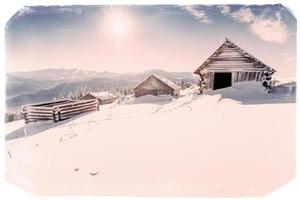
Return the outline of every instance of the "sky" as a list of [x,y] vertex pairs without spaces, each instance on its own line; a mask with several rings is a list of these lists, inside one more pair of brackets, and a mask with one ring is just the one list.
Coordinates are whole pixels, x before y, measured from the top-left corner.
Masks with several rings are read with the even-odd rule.
[[183,71],[192,72],[206,60],[220,45],[226,37],[268,65],[276,69],[279,74],[295,74],[296,68],[296,19],[286,8],[279,4],[272,5],[168,5],[90,6],[27,6],[16,12],[7,23],[5,32],[6,38],[6,68],[8,72],[38,70],[50,68],[75,68],[94,71],[129,72],[140,72],[152,69],[162,69],[168,71]]

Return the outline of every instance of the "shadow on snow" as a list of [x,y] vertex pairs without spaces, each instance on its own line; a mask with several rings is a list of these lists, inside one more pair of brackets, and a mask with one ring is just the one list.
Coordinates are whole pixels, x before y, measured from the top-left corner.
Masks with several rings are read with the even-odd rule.
[[63,125],[76,119],[84,116],[90,113],[91,112],[87,112],[73,117],[69,119],[64,120],[57,122],[56,123],[50,120],[46,121],[42,121],[34,122],[29,123],[18,129],[13,131],[5,136],[5,140],[7,141],[16,139],[21,138],[27,137],[28,136],[32,136],[38,134],[51,128],[54,128]]

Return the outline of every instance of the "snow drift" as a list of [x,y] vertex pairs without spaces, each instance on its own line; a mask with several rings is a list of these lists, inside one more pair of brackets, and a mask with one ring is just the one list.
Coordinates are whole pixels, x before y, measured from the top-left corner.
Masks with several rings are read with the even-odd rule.
[[200,97],[194,87],[181,92],[181,96],[177,98],[166,96],[159,97],[147,96],[136,99],[128,96],[112,104],[101,107],[100,111],[82,115],[72,119],[56,123],[51,122],[33,123],[25,126],[23,121],[10,122],[6,124],[6,176],[8,180],[36,194],[51,195],[119,195],[142,196],[261,196],[271,192],[293,179],[295,175],[295,83],[288,83],[280,86],[276,92],[271,94],[266,94],[257,83],[246,83],[216,91],[208,91]]

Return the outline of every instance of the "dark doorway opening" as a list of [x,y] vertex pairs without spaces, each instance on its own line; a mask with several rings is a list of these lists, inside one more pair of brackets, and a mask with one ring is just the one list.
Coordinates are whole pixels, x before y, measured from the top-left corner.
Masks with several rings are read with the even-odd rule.
[[230,72],[226,73],[214,73],[214,86],[213,88],[214,90],[224,88],[229,87],[231,86],[232,76]]

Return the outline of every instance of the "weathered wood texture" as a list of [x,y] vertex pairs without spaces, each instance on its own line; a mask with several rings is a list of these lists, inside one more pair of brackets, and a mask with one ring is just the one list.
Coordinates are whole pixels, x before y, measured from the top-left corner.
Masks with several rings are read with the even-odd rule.
[[62,120],[67,119],[79,114],[91,111],[95,111],[99,109],[99,107],[98,103],[96,99],[92,99],[90,100],[78,100],[80,101],[64,100],[58,101],[48,102],[37,104],[31,104],[22,106],[22,114],[24,115],[25,123],[40,121],[45,120],[52,120],[55,122]]
[[134,88],[134,93],[136,98],[137,97],[149,94],[152,95],[156,96],[159,95],[175,95],[175,96],[179,94],[179,91],[180,87],[173,82],[167,79],[159,77],[159,78],[155,75],[151,75],[144,81]]
[[227,72],[246,71],[271,71],[275,72],[275,70],[265,64],[256,58],[227,39],[226,39],[224,43],[194,72],[197,74],[201,72],[199,71],[209,72],[213,72],[217,71],[221,72],[229,71]]

